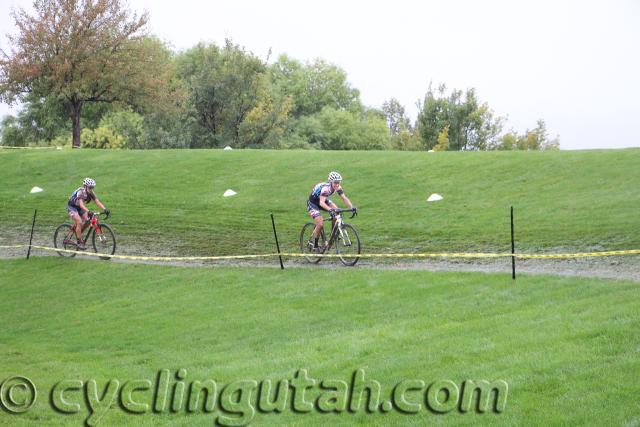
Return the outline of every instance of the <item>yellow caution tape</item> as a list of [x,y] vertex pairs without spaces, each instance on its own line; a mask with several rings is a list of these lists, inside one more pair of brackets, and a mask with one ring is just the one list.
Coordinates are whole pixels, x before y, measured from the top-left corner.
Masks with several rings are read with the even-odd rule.
[[[167,261],[204,260],[220,260],[245,259],[271,257],[278,254],[258,254],[240,255],[218,256],[207,256],[185,257],[163,256],[142,256],[120,255],[114,255],[84,251],[53,248],[49,247],[32,245],[32,248],[50,251],[60,252],[92,256],[98,257],[120,259],[136,260]],[[28,245],[23,245],[24,247],[28,247]]]
[[52,146],[38,147],[18,146],[6,146],[0,145],[0,149],[20,149],[24,150],[41,149],[63,149],[62,147]]
[[[326,254],[276,253],[217,256],[152,256],[114,255],[84,251],[61,249],[44,246],[31,245],[32,248],[48,251],[60,252],[107,258],[135,260],[164,261],[203,261],[245,259],[265,258],[278,256],[298,258],[302,257],[321,258],[336,258],[340,257],[349,258],[445,258],[497,258],[514,257],[520,259],[566,259],[588,257],[596,257],[640,254],[640,249],[595,252],[554,254],[494,253],[416,253],[412,254],[402,253],[356,254]],[[19,248],[28,248],[30,245],[12,245],[8,246],[0,246],[0,249]]]
[[599,252],[577,253],[553,254],[529,254],[517,253],[513,254],[509,253],[427,253],[401,254],[397,253],[379,254],[311,254],[289,253],[282,253],[279,255],[290,257],[308,257],[313,258],[318,257],[337,258],[335,257],[354,258],[437,258],[441,257],[464,258],[496,258],[513,257],[521,259],[565,259],[585,257],[595,257],[625,255],[640,254],[640,249],[632,250],[607,251]]

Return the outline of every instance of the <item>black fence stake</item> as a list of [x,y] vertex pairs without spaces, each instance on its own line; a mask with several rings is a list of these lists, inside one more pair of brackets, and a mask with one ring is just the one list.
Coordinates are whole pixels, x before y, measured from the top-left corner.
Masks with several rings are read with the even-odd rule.
[[276,245],[277,250],[279,258],[281,269],[284,269],[283,261],[282,260],[282,256],[280,255],[280,251],[278,239],[276,229],[274,217],[272,213],[271,212],[271,217],[274,234]]
[[35,221],[36,221],[37,209],[35,209],[34,212],[33,220],[32,225],[28,250],[26,258],[28,260],[30,257],[31,248],[33,235],[34,231]]
[[[512,205],[510,210],[511,222],[511,252],[513,254],[511,255],[515,254],[515,249],[514,228],[514,216],[513,207]],[[514,281],[516,278],[516,266],[515,261],[516,257],[512,256],[512,278]]]

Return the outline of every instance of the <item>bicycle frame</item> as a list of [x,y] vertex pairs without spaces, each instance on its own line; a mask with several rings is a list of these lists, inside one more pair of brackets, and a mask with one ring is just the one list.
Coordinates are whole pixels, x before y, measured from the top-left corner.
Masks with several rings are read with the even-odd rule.
[[[83,235],[82,236],[83,241],[88,242],[90,236],[92,232],[97,233],[98,237],[102,239],[102,231],[100,227],[99,218],[98,220],[99,213],[95,213],[88,221],[83,221],[82,228],[84,228],[87,224],[91,226],[86,227],[86,234],[82,231]],[[67,234],[67,239],[77,235],[75,229],[78,225],[74,223],[68,235]]]
[[[325,233],[325,227],[322,227],[320,236],[314,236],[315,232],[316,222],[309,222],[304,225],[300,234],[300,248],[308,262],[316,264],[322,259],[320,254],[325,254],[333,248],[343,264],[347,266],[353,266],[358,261],[361,250],[361,242],[357,231],[352,225],[345,222],[341,214],[348,211],[352,212],[351,218],[357,215],[357,211],[352,209],[336,209],[331,212],[332,214],[330,218],[322,217],[323,220],[331,220],[331,227],[329,233]],[[323,241],[322,246],[318,245],[320,237]]]
[[[350,246],[351,242],[350,238],[347,233],[343,232],[343,221],[341,213],[352,210],[338,210],[338,214],[331,218],[326,219],[331,219],[332,223],[331,229],[328,241],[327,251],[330,250],[336,238],[339,234],[345,243],[346,246]],[[352,218],[356,215],[353,213]]]
[[331,230],[329,236],[327,250],[328,251],[330,250],[339,232],[344,240],[344,234],[342,230],[342,218],[340,214],[331,219],[332,223]]

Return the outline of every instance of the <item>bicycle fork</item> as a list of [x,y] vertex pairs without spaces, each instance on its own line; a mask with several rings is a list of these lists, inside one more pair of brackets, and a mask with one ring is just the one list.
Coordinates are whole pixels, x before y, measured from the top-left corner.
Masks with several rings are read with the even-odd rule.
[[351,246],[351,243],[350,238],[347,232],[340,226],[338,229],[340,236],[345,246]]
[[343,241],[344,246],[351,246],[351,242],[348,234],[343,228],[341,224],[335,226],[332,230],[332,232],[329,240],[329,244],[327,250],[328,252],[335,241],[337,246],[339,238]]
[[95,217],[93,217],[91,221],[91,225],[94,230],[94,232],[97,236],[99,240],[100,243],[104,243],[106,242],[106,238],[102,230]]

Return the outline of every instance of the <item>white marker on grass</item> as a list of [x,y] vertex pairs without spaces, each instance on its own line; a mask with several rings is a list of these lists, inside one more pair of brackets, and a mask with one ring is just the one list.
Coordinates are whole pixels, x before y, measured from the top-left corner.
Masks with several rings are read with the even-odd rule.
[[30,193],[38,193],[43,191],[43,189],[37,186],[36,186],[31,189]]
[[427,200],[429,202],[438,201],[443,199],[443,197],[441,195],[434,193],[435,194],[431,194]]
[[233,196],[237,194],[236,192],[230,189],[228,189],[224,192],[223,197],[228,197]]

